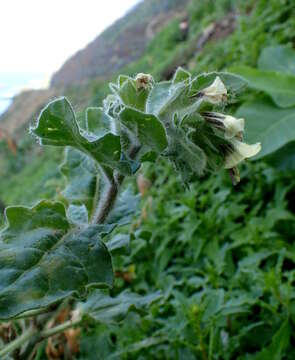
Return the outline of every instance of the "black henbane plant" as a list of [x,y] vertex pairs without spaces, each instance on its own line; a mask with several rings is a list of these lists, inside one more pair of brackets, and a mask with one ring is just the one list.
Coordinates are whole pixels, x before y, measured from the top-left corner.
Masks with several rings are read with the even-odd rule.
[[154,162],[159,156],[166,157],[175,167],[187,185],[194,177],[225,168],[229,169],[234,181],[238,181],[238,171],[236,167],[241,161],[256,154],[260,149],[260,144],[248,145],[242,142],[244,121],[220,112],[231,97],[245,85],[242,78],[226,73],[208,73],[192,78],[188,72],[179,67],[172,81],[155,83],[151,75],[139,74],[134,79],[126,76],[120,76],[117,83],[110,85],[112,93],[104,101],[102,107],[87,108],[85,122],[78,124],[73,109],[66,98],[60,98],[48,104],[42,111],[35,126],[30,129],[43,145],[67,147],[65,161],[60,168],[69,182],[63,193],[64,203],[43,200],[31,208],[19,206],[6,208],[6,227],[0,231],[0,319],[10,319],[34,316],[52,311],[52,307],[70,297],[85,301],[77,304],[76,318],[55,328],[40,331],[31,329],[0,351],[1,358],[28,340],[35,342],[90,319],[106,323],[122,319],[130,309],[139,311],[160,297],[160,293],[148,294],[144,296],[125,292],[114,298],[98,288],[111,288],[113,283],[112,254],[128,244],[128,236],[119,234],[112,238],[111,233],[116,227],[127,224],[134,213],[138,199],[129,188],[120,189],[125,177],[134,175],[144,161]]

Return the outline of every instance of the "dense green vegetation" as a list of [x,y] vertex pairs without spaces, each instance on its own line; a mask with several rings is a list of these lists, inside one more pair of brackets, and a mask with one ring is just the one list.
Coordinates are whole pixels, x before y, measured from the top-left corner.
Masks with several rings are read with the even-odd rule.
[[[192,0],[188,5],[189,31],[186,40],[179,35],[179,19],[172,19],[149,44],[143,57],[126,67],[125,72],[132,75],[142,71],[151,73],[158,79],[166,77],[170,69],[182,64],[195,73],[228,69],[244,76],[249,82],[249,88],[231,101],[230,111],[246,118],[246,140],[257,141],[271,140],[263,145],[263,159],[243,165],[240,184],[233,188],[227,173],[207,175],[186,189],[167,162],[160,161],[154,166],[145,165],[140,171],[151,184],[146,190],[142,200],[141,212],[124,231],[132,235],[129,254],[124,254],[114,260],[116,278],[113,296],[126,289],[142,295],[161,290],[163,297],[146,312],[130,313],[121,324],[99,325],[90,322],[79,338],[81,351],[75,355],[77,359],[184,359],[265,360],[294,359],[295,299],[294,287],[295,251],[293,241],[295,233],[294,218],[295,179],[294,174],[294,134],[294,106],[292,102],[294,74],[293,62],[288,60],[283,68],[281,55],[290,60],[294,56],[291,50],[295,40],[295,6],[293,0],[203,1]],[[63,152],[48,148],[36,151],[34,141],[20,133],[22,155],[16,158],[11,155],[5,144],[1,143],[1,164],[0,197],[8,206],[18,202],[29,206],[38,198],[60,197],[64,181],[57,168],[63,157]],[[230,12],[237,13],[235,30],[222,39],[217,38],[207,41],[202,50],[197,51],[196,44],[204,29],[214,21],[221,21]],[[74,104],[79,102],[80,92],[91,94],[90,105],[98,105],[108,90],[106,82],[93,80],[84,89],[73,88],[67,92]],[[286,104],[286,96],[277,98],[276,87],[265,86],[264,70],[270,71],[269,84],[274,83],[273,75],[283,79],[283,87],[290,86],[291,100]],[[280,121],[277,131],[264,136],[265,129],[277,126],[277,120],[285,119],[283,125]],[[45,358],[45,345],[40,346],[38,359]],[[254,79],[262,76],[260,86]],[[278,141],[277,133],[284,134]],[[276,46],[288,44],[283,49]]]
[[[116,262],[116,268],[125,274],[125,281],[118,279],[115,292],[122,288],[130,288],[139,293],[146,293],[160,288],[164,295],[163,300],[152,308],[145,318],[132,314],[118,327],[89,329],[82,338],[82,354],[88,354],[89,359],[95,359],[93,352],[106,359],[111,351],[125,356],[113,358],[136,359],[293,359],[295,355],[290,338],[295,321],[293,280],[294,268],[294,225],[293,204],[295,183],[293,174],[283,175],[261,164],[244,166],[241,183],[233,189],[227,174],[211,176],[196,183],[186,193],[167,165],[159,164],[156,169],[147,169],[146,175],[154,184],[144,197],[141,220],[134,223],[134,239],[131,244],[131,254]],[[104,340],[97,341],[96,336],[102,336]]]

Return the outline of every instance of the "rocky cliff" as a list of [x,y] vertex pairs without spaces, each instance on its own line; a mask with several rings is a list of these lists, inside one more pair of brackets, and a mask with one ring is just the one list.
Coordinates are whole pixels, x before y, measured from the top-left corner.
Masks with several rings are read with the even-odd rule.
[[117,21],[100,35],[85,48],[74,54],[71,58],[67,60],[60,70],[53,75],[51,83],[52,87],[61,86],[67,86],[72,84],[85,82],[90,79],[99,77],[107,79],[126,65],[140,57],[149,41],[174,15],[183,9],[189,0],[143,0],[137,5],[122,18]]
[[12,104],[5,113],[1,115],[0,119],[1,123],[0,129],[4,129],[12,134],[36,118],[39,111],[47,102],[60,94],[68,94],[70,97],[77,85],[79,85],[79,93],[81,97],[83,93],[89,94],[84,88],[89,88],[88,84],[89,80],[95,79],[108,80],[122,68],[140,57],[143,53],[147,45],[164,25],[181,12],[189,0],[142,0],[123,17],[108,28],[85,48],[79,51],[66,61],[59,71],[54,74],[51,81],[51,85],[49,90],[35,90],[22,92],[14,98]]

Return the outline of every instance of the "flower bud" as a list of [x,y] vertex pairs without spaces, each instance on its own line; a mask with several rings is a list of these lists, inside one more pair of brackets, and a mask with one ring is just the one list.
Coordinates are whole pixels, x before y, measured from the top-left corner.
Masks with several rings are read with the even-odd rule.
[[150,74],[138,73],[135,79],[136,83],[136,88],[137,90],[146,89],[150,89],[154,81],[153,77]]

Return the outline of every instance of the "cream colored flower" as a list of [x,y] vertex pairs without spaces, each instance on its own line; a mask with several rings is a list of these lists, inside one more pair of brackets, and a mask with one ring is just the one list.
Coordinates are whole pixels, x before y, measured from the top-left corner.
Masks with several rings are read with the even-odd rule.
[[219,77],[217,76],[212,84],[208,87],[202,90],[201,92],[203,95],[203,99],[204,99],[213,104],[217,104],[227,99],[227,90],[225,86]]
[[216,135],[226,140],[221,149],[221,153],[223,154],[225,161],[224,168],[229,169],[232,180],[235,185],[239,182],[239,173],[236,166],[242,161],[258,154],[261,149],[261,144],[257,143],[252,145],[247,144],[241,141],[244,130],[245,123],[244,119],[222,114],[220,113],[207,111],[201,113],[202,116],[207,123],[210,124]]
[[231,139],[235,137],[241,138],[241,136],[244,130],[245,123],[244,119],[240,118],[239,119],[229,115],[225,115],[220,113],[214,112],[203,112],[202,115],[205,119],[207,121],[213,125],[220,128],[224,130],[224,138],[227,139]]
[[242,133],[243,133],[245,124],[245,122],[243,118],[239,118],[239,119],[229,115],[226,115],[224,119],[223,118],[223,123],[225,127],[225,133],[224,135],[226,139],[230,139]]
[[254,156],[260,152],[261,148],[261,144],[259,143],[258,143],[251,145],[244,143],[234,138],[231,140],[231,144],[233,147],[233,151],[229,153],[226,157],[225,162],[225,169],[229,169],[233,168],[245,159],[247,159]]

